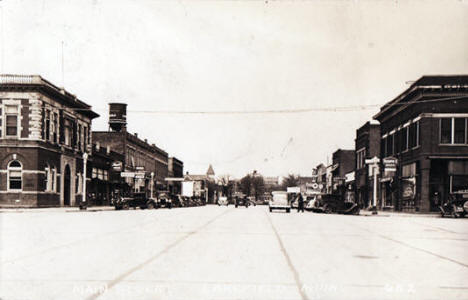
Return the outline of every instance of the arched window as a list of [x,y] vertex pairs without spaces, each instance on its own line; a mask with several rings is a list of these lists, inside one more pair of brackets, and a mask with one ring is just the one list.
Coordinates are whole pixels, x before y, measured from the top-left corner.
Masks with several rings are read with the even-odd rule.
[[16,160],[9,162],[8,169],[8,189],[11,190],[22,190],[22,166],[20,162]]

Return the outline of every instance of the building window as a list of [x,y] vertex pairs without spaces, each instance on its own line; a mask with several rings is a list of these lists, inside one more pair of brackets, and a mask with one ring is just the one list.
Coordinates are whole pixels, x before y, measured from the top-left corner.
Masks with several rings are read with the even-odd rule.
[[356,154],[356,164],[357,162],[356,168],[359,169],[363,168],[365,165],[366,149],[364,148],[362,149],[357,151]]
[[466,144],[466,118],[454,118],[454,144]]
[[92,168],[92,178],[97,178],[98,177],[98,173],[97,168]]
[[50,112],[51,111],[47,110],[45,112],[45,128],[44,126],[45,132],[45,140],[51,141],[51,131]]
[[402,152],[408,150],[408,141],[409,131],[407,126],[405,127],[403,127],[401,131],[401,148]]
[[440,118],[440,144],[467,144],[467,118]]
[[9,137],[17,137],[18,135],[18,130],[19,110],[18,105],[5,105],[5,114],[6,136]]
[[104,180],[107,181],[109,180],[108,173],[108,171],[106,170],[104,170]]
[[393,144],[394,136],[393,134],[389,134],[387,137],[386,150],[386,157],[388,156],[392,156],[394,152],[394,146]]
[[8,190],[16,190],[21,191],[22,189],[22,166],[20,162],[16,160],[9,162],[8,169]]
[[58,115],[59,114],[55,113],[53,115],[53,143],[57,143],[58,141],[57,137],[58,125],[57,127],[58,121]]
[[51,191],[56,192],[57,188],[56,189],[57,183],[56,185],[57,181],[57,174],[56,169],[55,167],[51,169]]
[[414,122],[409,126],[408,139],[408,144],[409,148],[413,148],[419,145],[419,137],[418,133],[419,129],[419,122]]

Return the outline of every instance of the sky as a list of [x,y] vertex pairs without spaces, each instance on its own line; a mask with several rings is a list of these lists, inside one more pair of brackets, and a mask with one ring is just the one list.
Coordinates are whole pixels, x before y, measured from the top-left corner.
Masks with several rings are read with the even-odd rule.
[[211,163],[217,175],[226,174],[239,178],[254,169],[266,176],[284,176],[291,173],[310,177],[313,167],[331,160],[332,153],[338,149],[354,149],[355,130],[371,119],[383,104],[393,99],[423,75],[468,73],[468,1],[244,1],[64,0],[0,0],[1,36],[1,74],[39,74],[56,85],[63,87],[91,106],[101,116],[93,121],[93,130],[108,130],[108,102],[128,102],[128,130],[156,145],[184,162],[184,170],[193,174],[206,172]]

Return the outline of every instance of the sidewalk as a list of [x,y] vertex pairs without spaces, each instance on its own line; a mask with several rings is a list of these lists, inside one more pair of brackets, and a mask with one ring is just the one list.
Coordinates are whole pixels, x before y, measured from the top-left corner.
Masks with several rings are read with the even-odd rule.
[[30,213],[53,212],[91,212],[106,211],[115,210],[114,206],[92,206],[94,207],[89,207],[85,210],[80,210],[79,207],[59,207],[37,208],[0,208],[0,213]]
[[359,215],[364,216],[370,216],[391,217],[417,217],[436,218],[440,218],[440,213],[436,212],[428,213],[416,213],[396,212],[384,211],[380,211],[375,215],[372,214],[372,211],[362,210],[361,210],[359,214]]

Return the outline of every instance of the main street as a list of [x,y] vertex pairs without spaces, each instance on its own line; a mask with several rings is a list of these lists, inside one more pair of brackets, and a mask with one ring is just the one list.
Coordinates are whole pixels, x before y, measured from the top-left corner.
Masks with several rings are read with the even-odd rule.
[[444,219],[431,217],[326,215],[310,213],[269,213],[266,206],[243,208],[208,206],[176,209],[83,212],[64,209],[36,210],[0,213],[1,237],[0,299],[277,299],[468,299],[468,219]]

